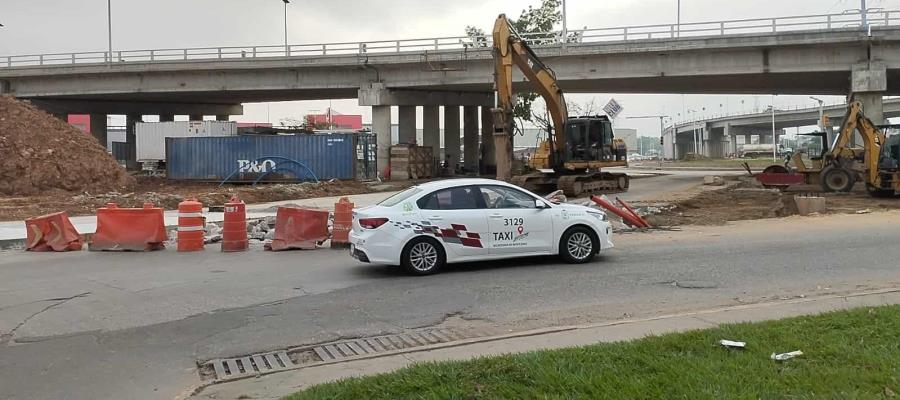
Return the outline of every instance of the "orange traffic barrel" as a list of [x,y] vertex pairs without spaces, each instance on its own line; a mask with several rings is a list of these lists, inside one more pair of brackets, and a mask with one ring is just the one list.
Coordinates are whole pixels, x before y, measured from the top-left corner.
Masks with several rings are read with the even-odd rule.
[[224,206],[224,220],[223,225],[221,250],[224,252],[231,252],[244,251],[248,250],[249,245],[247,232],[246,209],[245,203],[240,200],[236,195]]
[[335,204],[331,243],[332,247],[342,247],[349,244],[349,233],[352,227],[352,213],[354,205],[347,197],[343,197]]
[[198,251],[204,249],[204,218],[202,212],[203,205],[195,199],[189,199],[179,203],[178,208],[177,247],[178,252]]

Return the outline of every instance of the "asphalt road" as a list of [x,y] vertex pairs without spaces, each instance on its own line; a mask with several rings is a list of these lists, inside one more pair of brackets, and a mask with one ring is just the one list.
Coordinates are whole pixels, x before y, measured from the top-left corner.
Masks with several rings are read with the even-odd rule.
[[621,235],[615,238],[617,246],[593,263],[575,266],[559,263],[554,257],[459,265],[444,274],[420,278],[403,276],[394,268],[357,263],[341,251],[321,250],[310,252],[222,254],[211,250],[201,254],[153,253],[96,253],[44,254],[3,253],[0,262],[0,399],[171,399],[198,382],[197,361],[353,337],[373,335],[438,324],[461,324],[492,333],[665,313],[768,300],[900,285],[900,252],[893,243],[900,233],[900,213],[874,214],[745,222],[723,227],[688,228],[684,231]]

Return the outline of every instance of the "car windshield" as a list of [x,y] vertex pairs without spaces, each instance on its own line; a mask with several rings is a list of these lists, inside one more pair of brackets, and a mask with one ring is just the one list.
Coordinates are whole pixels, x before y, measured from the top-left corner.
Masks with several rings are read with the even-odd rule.
[[377,204],[386,207],[392,207],[423,191],[418,187],[412,187],[395,194]]

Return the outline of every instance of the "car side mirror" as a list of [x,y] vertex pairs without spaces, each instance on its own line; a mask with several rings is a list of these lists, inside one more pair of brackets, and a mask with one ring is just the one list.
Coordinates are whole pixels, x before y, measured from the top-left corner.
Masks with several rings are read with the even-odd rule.
[[543,201],[539,199],[535,199],[535,208],[539,209],[543,209],[548,208],[550,207]]

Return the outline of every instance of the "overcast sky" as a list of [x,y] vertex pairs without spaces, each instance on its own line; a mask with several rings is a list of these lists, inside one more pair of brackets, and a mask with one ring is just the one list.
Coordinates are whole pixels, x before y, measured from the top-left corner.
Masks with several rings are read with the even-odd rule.
[[[516,17],[525,6],[539,4],[539,0],[456,0],[448,2],[421,0],[292,0],[288,8],[289,41],[295,44],[463,35],[466,24],[489,30],[497,14],[506,13]],[[277,0],[111,0],[113,46],[116,50],[249,45],[275,45],[283,43],[283,2]],[[0,55],[82,51],[104,51],[107,46],[107,0],[0,0],[0,51]],[[681,0],[681,22],[695,22],[765,17],[835,13],[860,7],[860,0]],[[672,23],[676,20],[677,0],[567,0],[569,28],[593,28]],[[708,113],[749,111],[755,107],[766,108],[771,102],[771,96],[647,95],[598,94],[569,95],[570,100],[604,103],[614,96],[625,107],[624,117],[662,113],[674,116],[682,112],[682,96],[685,109],[706,109]],[[247,121],[277,121],[286,117],[300,117],[312,110],[325,110],[329,102],[309,101],[245,105],[245,115],[235,119]],[[638,128],[642,135],[658,135],[658,121],[619,119],[618,126]],[[361,113],[367,122],[370,118],[370,110],[356,105],[356,100],[338,100],[333,102],[334,109],[343,113]],[[791,107],[815,104],[805,96],[777,96],[776,107]],[[869,6],[900,11],[900,0],[868,0]],[[828,103],[841,101],[841,97],[827,97]]]

